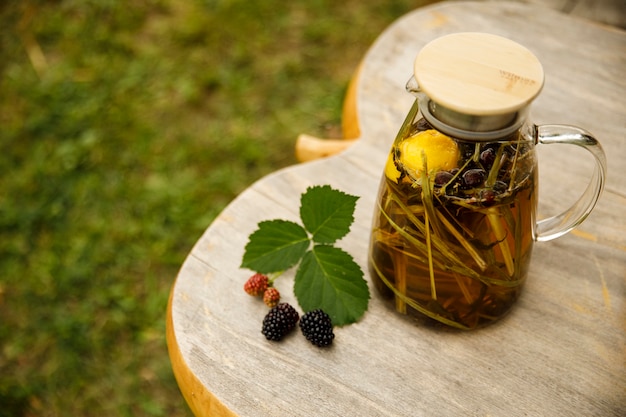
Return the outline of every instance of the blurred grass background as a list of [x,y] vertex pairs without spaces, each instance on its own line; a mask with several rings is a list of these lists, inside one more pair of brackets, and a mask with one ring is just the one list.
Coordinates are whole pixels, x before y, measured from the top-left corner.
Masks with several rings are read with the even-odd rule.
[[187,253],[211,221],[232,198],[263,175],[296,162],[292,153],[297,134],[306,132],[320,137],[339,137],[341,106],[349,79],[371,43],[394,19],[430,1],[402,0],[374,1],[355,0],[259,1],[225,0],[2,0],[0,8],[0,416],[190,416],[172,374],[165,341],[165,312],[169,290]]

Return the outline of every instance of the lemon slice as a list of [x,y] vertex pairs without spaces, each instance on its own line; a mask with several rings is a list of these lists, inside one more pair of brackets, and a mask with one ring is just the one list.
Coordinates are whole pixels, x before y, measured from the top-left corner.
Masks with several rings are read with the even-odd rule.
[[393,150],[389,155],[385,166],[385,174],[387,178],[397,183],[399,178],[400,178],[401,174],[398,170],[394,162],[393,154]]
[[460,158],[460,153],[457,145],[454,140],[434,129],[422,131],[402,141],[399,146],[400,154],[400,162],[410,174],[419,177],[426,164],[427,173],[450,170],[456,167]]

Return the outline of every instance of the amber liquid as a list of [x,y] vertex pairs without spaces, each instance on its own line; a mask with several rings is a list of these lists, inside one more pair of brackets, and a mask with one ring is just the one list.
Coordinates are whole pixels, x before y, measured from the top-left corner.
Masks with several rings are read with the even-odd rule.
[[423,195],[414,184],[396,184],[383,175],[370,245],[370,274],[377,289],[397,312],[421,318],[426,322],[439,323],[462,329],[478,328],[492,322],[506,314],[519,296],[527,274],[533,243],[534,214],[536,207],[536,171],[533,167],[503,198],[485,204],[475,198],[448,198],[444,196],[433,198],[431,205],[424,204]]

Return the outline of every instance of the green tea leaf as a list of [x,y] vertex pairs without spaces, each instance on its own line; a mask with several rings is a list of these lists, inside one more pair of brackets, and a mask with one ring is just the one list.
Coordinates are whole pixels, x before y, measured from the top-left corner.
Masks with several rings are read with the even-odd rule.
[[325,185],[321,186],[310,187],[301,197],[300,216],[307,231],[311,233],[313,241],[317,243],[331,244],[343,237],[349,232],[350,227],[354,220],[353,214],[358,197],[353,196]]
[[246,246],[241,266],[260,273],[270,273],[285,270],[293,266],[300,260],[307,250],[310,244],[310,240],[304,228],[296,223],[283,220],[273,220],[260,222],[256,231],[252,233]]
[[366,310],[370,296],[367,284],[363,277],[363,272],[350,255],[339,248],[327,245],[317,245],[305,254],[296,274],[294,286],[294,292],[300,306],[305,312],[320,308],[324,310],[331,318],[334,324],[340,326],[355,322],[360,319]]

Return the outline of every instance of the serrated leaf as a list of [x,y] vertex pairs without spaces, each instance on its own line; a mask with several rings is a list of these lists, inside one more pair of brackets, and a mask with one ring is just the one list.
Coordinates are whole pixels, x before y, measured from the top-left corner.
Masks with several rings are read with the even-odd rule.
[[317,245],[305,254],[299,266],[295,277],[294,292],[300,306],[305,312],[320,308],[324,310],[331,318],[334,324],[340,326],[355,322],[360,319],[366,310],[370,296],[367,284],[363,277],[363,272],[350,255],[341,249],[333,246],[325,245]]
[[281,220],[261,221],[257,230],[250,235],[243,257],[241,267],[250,269],[260,273],[269,273],[283,271],[295,265],[302,257],[310,246],[310,240],[304,228],[298,224],[290,221]]
[[338,190],[332,189],[329,185],[310,187],[301,197],[300,215],[305,228],[312,236],[312,240],[317,243],[331,244],[343,237],[349,232],[350,227],[354,220],[353,215],[358,197],[350,195]]

